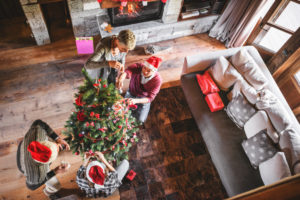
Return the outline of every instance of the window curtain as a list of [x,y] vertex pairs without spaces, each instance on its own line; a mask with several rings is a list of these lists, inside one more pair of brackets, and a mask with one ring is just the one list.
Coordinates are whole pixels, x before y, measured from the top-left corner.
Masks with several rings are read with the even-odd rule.
[[223,42],[225,42],[225,46],[229,48],[234,47],[240,47],[245,43],[259,19],[263,10],[264,6],[268,0],[231,0],[228,4],[222,15],[220,17],[209,33],[209,36],[217,39]]

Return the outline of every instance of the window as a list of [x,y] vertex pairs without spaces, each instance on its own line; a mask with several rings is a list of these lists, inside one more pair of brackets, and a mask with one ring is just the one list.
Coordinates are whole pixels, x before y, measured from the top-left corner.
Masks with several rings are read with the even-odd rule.
[[293,34],[300,26],[300,1],[294,0],[275,0],[275,1],[269,12],[267,13],[260,26],[261,30],[254,41],[254,44],[267,50],[275,54]]

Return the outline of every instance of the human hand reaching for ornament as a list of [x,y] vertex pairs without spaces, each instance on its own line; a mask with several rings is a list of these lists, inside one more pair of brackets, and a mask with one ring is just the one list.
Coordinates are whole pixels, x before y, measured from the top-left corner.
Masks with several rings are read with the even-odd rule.
[[62,163],[54,169],[55,174],[64,173],[68,171],[71,165],[68,163],[64,163],[66,162]]
[[56,141],[56,142],[58,145],[60,149],[60,150],[64,150],[65,147],[66,150],[70,150],[70,146],[69,145],[64,139],[58,138]]
[[109,66],[112,68],[114,68],[122,72],[124,72],[124,65],[121,63],[117,61],[108,61]]
[[103,162],[109,170],[110,171],[115,171],[115,170],[112,165],[108,163],[108,162],[105,158],[103,154],[104,153],[102,153],[98,151],[96,152],[95,153],[101,162]]
[[106,161],[105,157],[104,156],[101,152],[97,151],[95,153],[98,158],[103,162]]
[[143,98],[127,98],[127,100],[129,104],[129,105],[142,104],[149,103],[149,99],[145,97]]
[[121,73],[117,79],[116,83],[116,87],[119,89],[122,89],[124,80],[125,80],[127,74],[125,72],[121,72]]

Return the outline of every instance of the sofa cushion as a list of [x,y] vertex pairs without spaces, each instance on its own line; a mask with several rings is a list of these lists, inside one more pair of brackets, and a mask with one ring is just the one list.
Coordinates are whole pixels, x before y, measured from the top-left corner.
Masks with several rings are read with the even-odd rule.
[[278,98],[269,90],[268,89],[264,89],[260,91],[259,90],[258,96],[259,96],[257,101],[256,104],[257,109],[266,111],[271,122],[276,130],[279,134],[284,130],[285,130],[292,125],[291,120],[289,115]]
[[206,94],[218,92],[220,91],[216,84],[215,83],[212,79],[209,73],[207,72],[209,71],[205,71],[203,75],[201,74],[197,74],[196,77],[199,85],[201,89],[203,94],[208,95]]
[[256,63],[250,54],[244,49],[239,50],[236,54],[232,56],[230,60],[233,65],[240,73],[255,89],[259,90],[263,88],[267,83],[267,80],[257,64]]
[[209,71],[211,75],[216,82],[220,89],[226,91],[241,77],[240,73],[237,71],[225,57],[221,56],[211,68],[209,68]]
[[251,104],[255,104],[257,102],[258,96],[258,91],[247,83],[242,77],[241,79],[237,80],[235,84],[234,85],[233,89],[228,93],[228,98],[231,100],[237,96],[238,94],[242,93]]
[[266,129],[267,129],[267,133],[274,143],[278,143],[279,139],[279,136],[275,129],[271,123],[265,111],[261,110],[255,114],[245,123],[244,128],[245,133],[248,139],[249,138],[253,136],[261,130]]
[[295,174],[300,173],[300,166],[299,168],[300,162],[300,134],[299,130],[296,130],[291,128],[283,131],[280,136],[279,142],[280,148],[284,151],[289,164],[292,172],[293,173]]
[[286,177],[291,176],[290,168],[289,167],[287,161],[283,152],[277,152],[273,157],[263,162],[259,165],[259,168],[260,174],[265,185],[268,185],[276,182]]
[[225,110],[230,119],[240,128],[243,128],[245,123],[254,115],[256,111],[254,107],[250,104],[249,103],[242,94],[238,94],[237,96],[230,101]]
[[254,170],[249,163],[249,161],[246,156],[241,145],[242,141],[246,138],[242,130],[238,129],[234,124],[227,116],[226,112],[217,112],[211,113],[204,99],[204,95],[200,91],[195,77],[195,73],[183,75],[181,78],[181,86],[183,89],[186,99],[195,121],[200,131],[200,133],[204,140],[208,151],[212,159],[214,165],[219,175],[223,185],[229,197],[245,192],[263,185],[260,175],[258,170]]
[[242,145],[246,154],[249,159],[252,166],[256,169],[257,169],[258,165],[264,161],[267,160],[276,154],[277,150],[273,144],[273,143],[267,135],[267,130],[265,129],[259,132],[255,135],[248,139],[243,141]]

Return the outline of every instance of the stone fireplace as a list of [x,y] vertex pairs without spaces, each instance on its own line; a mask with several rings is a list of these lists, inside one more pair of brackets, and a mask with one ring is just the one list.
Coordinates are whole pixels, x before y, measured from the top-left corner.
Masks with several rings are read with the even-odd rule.
[[155,2],[150,2],[146,4],[142,2],[131,2],[127,3],[127,5],[123,7],[123,6],[111,8],[108,9],[108,13],[110,20],[112,26],[121,26],[131,24],[144,22],[153,20],[157,20],[161,19],[163,11],[163,7],[164,5],[162,2],[158,1],[153,1]]
[[[132,8],[128,5],[133,3],[133,1],[128,1],[127,6],[120,7],[121,3],[116,6],[108,8],[102,8],[96,0],[66,0],[71,19],[73,31],[75,37],[94,36],[99,35],[103,37],[119,33],[121,30],[128,29],[132,30],[136,36],[138,45],[166,40],[201,33],[206,32],[210,29],[220,15],[212,12],[208,14],[199,17],[182,20],[181,14],[183,9],[184,0],[167,0],[166,3],[162,3],[161,0],[150,0],[136,1]],[[22,6],[38,45],[42,45],[50,42],[49,35],[39,4],[40,0],[20,0]],[[105,31],[101,26],[104,22],[112,24],[113,28],[111,33]],[[106,0],[101,1],[111,3],[114,1]],[[217,2],[221,0],[211,1],[212,2]],[[46,0],[49,1],[57,1],[55,0]]]
[[[204,17],[194,19],[186,20],[180,20],[179,15],[180,15],[183,3],[183,0],[169,0],[165,3],[162,3],[159,1],[155,1],[161,3],[162,6],[161,12],[162,10],[161,16],[156,19],[130,24],[124,23],[114,27],[111,33],[106,32],[101,28],[101,24],[106,23],[112,24],[111,18],[109,17],[110,11],[105,15],[97,15],[97,21],[101,37],[104,37],[115,34],[118,34],[121,30],[128,29],[132,30],[135,34],[137,38],[137,44],[139,45],[177,38],[190,35],[206,32],[209,30],[217,19],[219,15],[208,15]],[[150,3],[149,1],[147,7]]]

